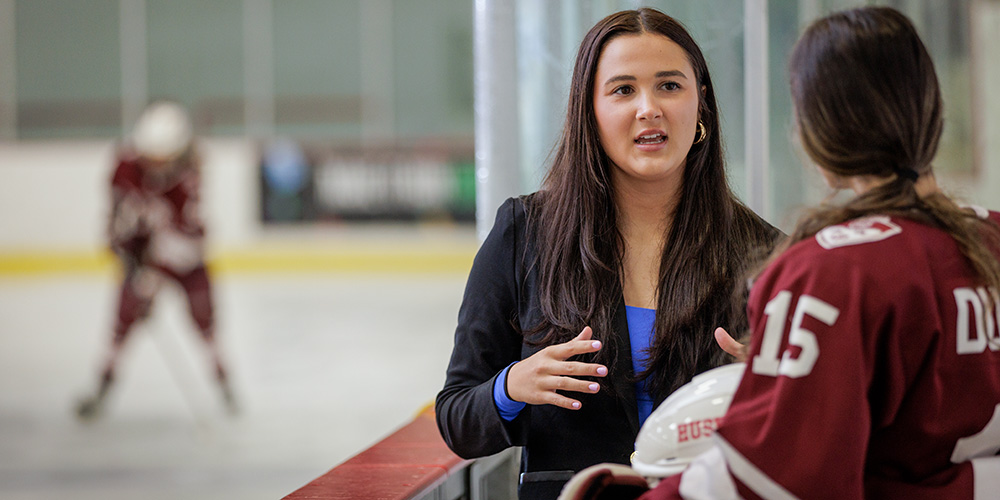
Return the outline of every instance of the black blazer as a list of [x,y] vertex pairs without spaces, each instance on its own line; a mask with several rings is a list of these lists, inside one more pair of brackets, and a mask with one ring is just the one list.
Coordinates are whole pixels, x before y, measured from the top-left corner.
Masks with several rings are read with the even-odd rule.
[[500,418],[492,397],[494,379],[507,366],[531,355],[541,348],[526,345],[522,333],[537,325],[542,318],[539,310],[535,245],[526,225],[525,203],[530,203],[530,196],[506,200],[499,209],[492,230],[477,254],[468,280],[459,314],[454,346],[444,387],[437,396],[435,405],[438,426],[445,441],[454,452],[465,459],[492,455],[512,446],[522,446],[520,498],[555,498],[563,485],[574,473],[596,463],[609,462],[628,464],[639,428],[638,413],[632,377],[631,351],[623,298],[616,305],[613,334],[618,337],[617,369],[598,381],[604,386],[613,384],[615,391],[602,390],[595,394],[573,393],[572,397],[581,401],[581,410],[568,410],[550,405],[527,405],[512,422]]

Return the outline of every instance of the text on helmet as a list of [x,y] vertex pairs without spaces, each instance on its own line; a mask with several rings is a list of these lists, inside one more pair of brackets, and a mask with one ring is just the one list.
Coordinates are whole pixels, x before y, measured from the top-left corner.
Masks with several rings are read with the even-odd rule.
[[718,417],[677,424],[678,442],[681,443],[693,440],[708,438],[721,423],[722,417]]

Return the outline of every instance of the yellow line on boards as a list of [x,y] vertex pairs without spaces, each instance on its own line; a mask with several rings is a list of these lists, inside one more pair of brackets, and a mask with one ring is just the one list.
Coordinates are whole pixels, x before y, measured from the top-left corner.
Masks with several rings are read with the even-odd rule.
[[63,273],[75,273],[104,272],[110,269],[114,263],[114,256],[109,252],[105,253],[99,252],[24,252],[22,253],[0,253],[0,275],[50,274]]
[[[438,273],[467,273],[471,266],[476,249],[465,248],[431,251],[424,249],[413,251],[377,249],[355,249],[344,251],[300,250],[252,250],[221,252],[208,258],[211,272],[228,273],[285,272]],[[101,273],[114,271],[118,264],[111,252],[39,252],[0,253],[0,275],[29,275],[75,273]]]

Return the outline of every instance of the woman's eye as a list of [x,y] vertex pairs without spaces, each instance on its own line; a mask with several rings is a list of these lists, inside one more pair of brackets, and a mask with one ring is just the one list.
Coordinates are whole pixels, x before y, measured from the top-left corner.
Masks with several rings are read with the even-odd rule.
[[670,91],[679,90],[681,87],[678,83],[670,81],[671,82],[664,82],[661,87],[665,89]]
[[627,95],[632,94],[633,90],[631,86],[619,86],[612,91],[612,94]]

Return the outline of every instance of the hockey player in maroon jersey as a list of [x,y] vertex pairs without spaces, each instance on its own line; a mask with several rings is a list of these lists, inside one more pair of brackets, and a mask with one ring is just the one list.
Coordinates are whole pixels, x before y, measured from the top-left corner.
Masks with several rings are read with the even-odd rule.
[[120,292],[117,319],[109,352],[102,370],[96,393],[79,404],[77,412],[81,418],[91,418],[98,414],[115,377],[115,368],[122,348],[133,326],[147,317],[156,293],[165,282],[176,282],[186,294],[190,313],[208,349],[223,397],[229,411],[235,411],[235,401],[227,377],[227,373],[216,346],[210,281],[205,265],[203,252],[204,228],[198,211],[199,161],[188,113],[179,105],[166,100],[152,104],[144,110],[136,124],[128,144],[120,150],[111,183],[112,208],[109,226],[110,246],[122,264],[124,276]]
[[[869,7],[838,13],[813,23],[798,42],[790,60],[791,90],[801,145],[832,188],[853,190],[857,196],[843,204],[822,206],[807,214],[752,285],[748,307],[752,336],[746,358],[747,368],[731,405],[713,436],[713,448],[696,458],[681,474],[665,478],[644,499],[692,498],[981,499],[1000,497],[1000,226],[1000,213],[959,206],[939,190],[931,166],[943,125],[942,101],[933,65],[911,22],[894,9]],[[598,485],[616,480],[616,474],[599,470],[588,481]]]

